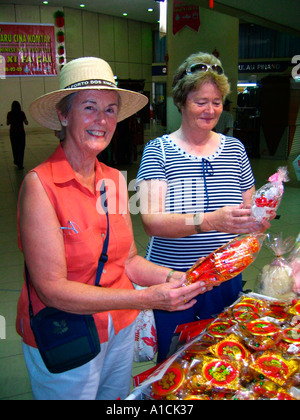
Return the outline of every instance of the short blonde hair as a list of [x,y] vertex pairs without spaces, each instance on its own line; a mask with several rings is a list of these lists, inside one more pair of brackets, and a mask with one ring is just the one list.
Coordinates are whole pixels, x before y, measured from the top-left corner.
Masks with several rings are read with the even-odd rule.
[[226,97],[230,92],[230,85],[227,76],[224,74],[219,74],[209,69],[206,71],[196,71],[191,74],[186,74],[186,70],[192,65],[198,63],[202,63],[210,65],[218,65],[222,67],[221,61],[211,54],[200,52],[191,55],[181,64],[175,72],[173,79],[172,88],[173,101],[180,112],[185,104],[187,97],[190,92],[200,88],[201,85],[207,82],[213,82],[219,90],[222,96],[223,101],[224,103]]

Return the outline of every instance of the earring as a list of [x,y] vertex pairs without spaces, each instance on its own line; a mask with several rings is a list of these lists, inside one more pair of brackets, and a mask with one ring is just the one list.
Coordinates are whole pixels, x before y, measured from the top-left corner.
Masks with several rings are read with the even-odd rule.
[[68,123],[66,122],[68,121],[65,120],[61,121],[61,125],[64,127],[66,127]]

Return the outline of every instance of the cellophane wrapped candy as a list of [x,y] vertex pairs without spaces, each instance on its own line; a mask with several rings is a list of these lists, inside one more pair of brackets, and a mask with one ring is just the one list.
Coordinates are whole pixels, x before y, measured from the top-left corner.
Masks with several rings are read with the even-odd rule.
[[205,328],[201,333],[189,341],[188,337],[175,354],[166,359],[146,381],[140,385],[140,395],[143,399],[160,400],[300,400],[300,300],[282,301],[253,293],[241,295],[239,299],[209,324]]
[[266,236],[265,234],[251,234],[247,235],[242,235],[230,241],[203,259],[198,260],[193,267],[187,271],[187,278],[185,284],[190,284],[198,281],[202,281],[210,285],[214,286],[231,279],[239,274],[255,260],[261,248]]
[[271,263],[264,266],[258,278],[257,292],[264,295],[280,299],[289,299],[295,297],[293,290],[295,281],[291,264],[284,256],[288,254],[293,249],[295,242],[294,238],[290,237],[284,239],[282,234],[274,235],[269,234],[266,239],[265,244],[274,254],[276,258]]
[[252,215],[257,222],[261,222],[264,220],[269,220],[269,216],[272,211],[277,211],[281,201],[283,195],[284,189],[283,183],[289,181],[287,167],[279,167],[277,172],[268,179],[268,183],[264,185],[253,194],[252,201],[252,208],[251,206]]

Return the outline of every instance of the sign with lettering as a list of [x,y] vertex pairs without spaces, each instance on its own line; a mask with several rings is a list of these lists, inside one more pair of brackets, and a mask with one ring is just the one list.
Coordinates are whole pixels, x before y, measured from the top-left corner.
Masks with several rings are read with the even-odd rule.
[[0,53],[2,64],[1,71],[5,71],[4,77],[37,76],[53,76],[57,75],[56,62],[56,55],[55,34],[54,25],[48,24],[31,24],[9,23],[0,23]]
[[174,0],[173,7],[173,33],[174,35],[187,25],[189,27],[197,32],[200,26],[200,21],[199,6],[192,5],[188,4],[184,1],[178,0]]
[[249,62],[239,63],[238,68],[239,73],[279,73],[283,72],[291,65],[291,61],[271,61],[267,62],[263,61],[265,62]]

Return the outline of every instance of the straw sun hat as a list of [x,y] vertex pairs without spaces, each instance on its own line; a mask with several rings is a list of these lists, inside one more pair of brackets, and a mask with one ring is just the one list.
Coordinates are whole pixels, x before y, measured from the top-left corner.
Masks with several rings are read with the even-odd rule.
[[115,82],[114,76],[111,68],[107,62],[99,58],[91,57],[83,57],[71,61],[62,68],[60,75],[59,90],[46,94],[36,99],[30,106],[30,112],[33,118],[40,124],[45,127],[55,130],[61,130],[61,124],[57,115],[56,106],[62,98],[72,93],[87,89],[106,90],[112,90],[117,92],[120,97],[120,106],[118,114],[118,122],[123,120],[132,115],[145,106],[148,101],[147,97],[139,93],[132,91],[118,88]]

